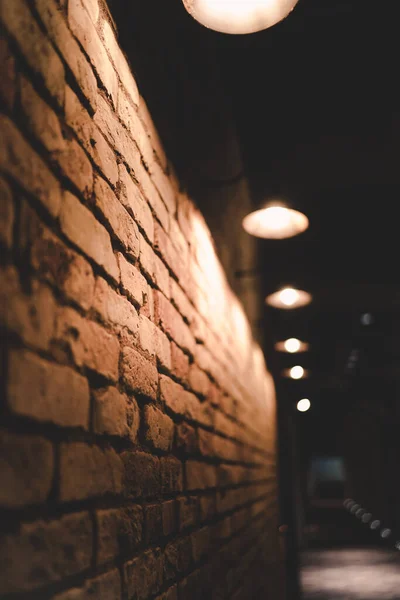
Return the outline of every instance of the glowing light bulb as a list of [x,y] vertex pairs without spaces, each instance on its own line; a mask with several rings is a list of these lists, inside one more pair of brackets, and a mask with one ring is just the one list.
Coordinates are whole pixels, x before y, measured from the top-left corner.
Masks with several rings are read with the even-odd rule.
[[297,402],[297,410],[301,412],[306,412],[310,409],[311,405],[311,403],[309,399],[304,398]]
[[309,224],[308,218],[301,212],[282,206],[268,206],[268,207],[252,212],[243,219],[243,227],[247,233],[257,237],[268,239],[283,239],[295,236],[301,233],[307,229]]
[[277,308],[292,309],[307,305],[311,302],[312,298],[310,294],[302,290],[295,289],[291,287],[287,287],[273,293],[266,297],[266,303]]
[[284,343],[285,350],[290,353],[295,353],[299,351],[301,347],[301,341],[295,338],[288,338]]
[[290,377],[293,379],[301,379],[304,375],[304,370],[302,366],[296,365],[290,369]]
[[270,27],[274,25],[286,17],[296,5],[298,0],[182,0],[186,9],[193,18],[203,25],[209,28],[220,32],[232,34],[243,34],[255,32]]

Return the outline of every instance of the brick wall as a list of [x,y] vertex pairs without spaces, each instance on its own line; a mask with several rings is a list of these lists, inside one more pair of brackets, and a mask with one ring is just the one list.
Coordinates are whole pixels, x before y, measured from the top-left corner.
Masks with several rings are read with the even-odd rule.
[[0,503],[1,509],[0,598],[78,600],[235,598],[279,598],[279,557],[276,538],[275,407],[273,383],[240,304],[227,284],[204,219],[178,183],[103,6],[93,0],[0,0],[1,40],[0,233],[1,255],[0,300],[2,389],[0,443]]

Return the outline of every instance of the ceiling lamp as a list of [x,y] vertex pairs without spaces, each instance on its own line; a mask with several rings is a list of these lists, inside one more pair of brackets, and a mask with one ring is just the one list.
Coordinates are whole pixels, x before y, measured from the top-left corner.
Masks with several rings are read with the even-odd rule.
[[188,12],[193,18],[206,27],[222,33],[235,34],[246,34],[256,32],[270,27],[283,20],[292,10],[299,0],[183,0],[183,4]]
[[303,398],[305,399],[301,399],[297,404],[297,410],[300,412],[305,412],[309,410],[311,406],[311,403],[309,399]]
[[275,343],[275,350],[283,352],[294,353],[307,351],[309,348],[309,344],[301,341],[296,338],[290,338],[286,340]]
[[295,366],[294,366],[289,370],[289,374],[291,378],[296,380],[301,379],[304,377],[305,373],[303,366],[297,365]]
[[311,295],[307,292],[289,287],[286,287],[277,292],[274,293],[267,296],[266,301],[267,304],[276,308],[288,309],[292,309],[304,306],[310,303],[312,299]]
[[296,210],[279,205],[272,205],[255,211],[247,215],[243,220],[242,224],[246,232],[256,237],[268,239],[283,239],[292,237],[305,231],[309,225],[309,220],[304,214]]

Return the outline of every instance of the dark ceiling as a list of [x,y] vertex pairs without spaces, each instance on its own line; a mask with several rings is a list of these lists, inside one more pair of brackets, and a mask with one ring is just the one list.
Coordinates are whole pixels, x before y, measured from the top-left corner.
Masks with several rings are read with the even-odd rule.
[[[188,124],[201,116],[202,98],[213,94],[213,77],[209,78],[208,90],[204,88],[204,71],[216,72],[231,107],[238,131],[245,168],[255,205],[276,194],[293,206],[305,211],[311,223],[308,232],[286,241],[263,241],[260,246],[263,262],[262,277],[266,294],[287,283],[312,291],[315,300],[310,307],[293,311],[266,309],[267,359],[278,381],[281,369],[298,359],[273,352],[273,341],[295,335],[311,342],[311,351],[299,359],[311,372],[310,378],[301,382],[283,383],[283,393],[293,401],[307,394],[314,402],[314,410],[307,414],[309,439],[322,448],[329,437],[326,433],[334,415],[344,415],[355,381],[370,382],[373,377],[382,397],[397,390],[400,336],[400,294],[398,258],[398,203],[400,195],[400,99],[398,89],[400,42],[397,13],[399,0],[300,0],[288,18],[271,29],[253,35],[230,36],[212,32],[199,25],[185,12],[181,0],[138,0],[134,2],[108,0],[133,66],[138,65],[136,74],[175,165],[184,172],[194,153],[187,152]],[[373,324],[364,327],[359,320],[364,312],[372,312]],[[352,350],[357,350],[358,359],[350,367],[348,360]]]

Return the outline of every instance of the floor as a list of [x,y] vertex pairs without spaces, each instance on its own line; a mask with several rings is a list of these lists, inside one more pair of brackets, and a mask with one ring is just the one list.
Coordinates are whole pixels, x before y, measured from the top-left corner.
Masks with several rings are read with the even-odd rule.
[[393,551],[380,548],[345,548],[346,549],[310,550],[304,552],[302,556],[301,581],[303,592],[303,600],[400,600],[400,552]]

